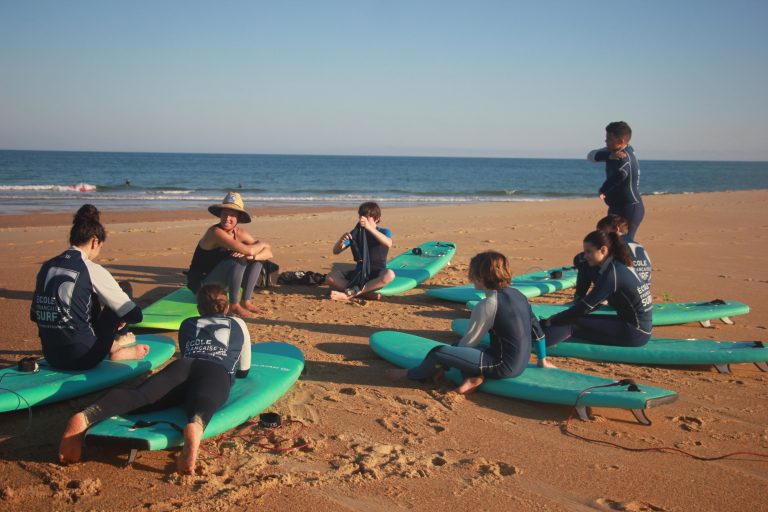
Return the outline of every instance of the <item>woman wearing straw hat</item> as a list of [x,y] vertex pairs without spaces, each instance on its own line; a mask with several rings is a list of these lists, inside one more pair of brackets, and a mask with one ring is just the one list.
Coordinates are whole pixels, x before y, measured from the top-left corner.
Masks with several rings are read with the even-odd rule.
[[[264,261],[273,256],[270,245],[255,239],[238,225],[251,222],[251,216],[244,208],[244,203],[239,193],[228,192],[221,204],[211,205],[207,210],[220,219],[219,223],[208,228],[195,249],[188,274],[188,287],[196,294],[203,284],[217,283],[228,289],[231,314],[251,318],[258,310],[250,300]],[[242,287],[242,296],[238,299],[238,295]]]

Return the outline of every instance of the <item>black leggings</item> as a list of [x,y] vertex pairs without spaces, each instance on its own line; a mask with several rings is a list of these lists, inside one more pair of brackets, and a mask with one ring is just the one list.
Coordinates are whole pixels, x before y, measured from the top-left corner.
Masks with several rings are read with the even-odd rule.
[[555,326],[550,326],[544,329],[547,347],[552,346],[571,337],[574,337],[592,344],[632,347],[638,347],[646,344],[651,334],[645,333],[616,317],[597,315],[586,315],[577,319],[571,324]]
[[185,404],[188,423],[199,422],[205,429],[213,414],[227,401],[231,385],[231,376],[223,366],[217,363],[201,359],[182,358],[175,361],[134,389],[114,388],[93,404],[83,410],[89,425],[96,423],[112,416],[123,414],[139,409],[143,411],[164,409],[170,407]]
[[57,369],[82,371],[94,368],[110,354],[120,320],[116,313],[105,306],[98,315],[93,325],[95,337],[88,342],[83,342],[67,346],[67,352],[54,354],[43,353],[49,365]]

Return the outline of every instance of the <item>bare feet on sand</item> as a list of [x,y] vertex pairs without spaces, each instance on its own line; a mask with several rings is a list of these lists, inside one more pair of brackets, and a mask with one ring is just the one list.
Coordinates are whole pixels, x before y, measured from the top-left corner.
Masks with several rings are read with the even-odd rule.
[[193,475],[195,471],[196,460],[198,455],[199,447],[203,433],[203,426],[199,423],[193,422],[187,424],[184,430],[184,443],[183,448],[177,459],[177,471],[182,474],[188,474]]
[[59,461],[63,464],[69,464],[79,462],[81,459],[84,434],[88,426],[84,413],[80,412],[71,417],[68,423],[60,442],[59,451]]
[[150,348],[148,345],[140,344],[135,344],[126,347],[122,347],[110,354],[109,359],[115,361],[140,359],[144,358],[149,352]]
[[245,301],[241,301],[239,305],[244,308],[248,311],[254,313],[263,313],[262,309],[254,305],[251,300],[247,300]]
[[470,377],[464,380],[462,384],[454,390],[456,393],[464,395],[469,394],[473,392],[484,382],[484,378],[481,375],[476,377]]
[[538,367],[543,368],[547,368],[556,369],[557,367],[553,364],[550,362],[548,358],[543,358],[545,359],[539,359],[537,363]]
[[332,300],[343,301],[348,301],[351,297],[344,292],[334,290],[330,290],[330,299]]
[[243,318],[256,318],[256,315],[241,305],[239,304],[231,304],[229,310],[230,314]]

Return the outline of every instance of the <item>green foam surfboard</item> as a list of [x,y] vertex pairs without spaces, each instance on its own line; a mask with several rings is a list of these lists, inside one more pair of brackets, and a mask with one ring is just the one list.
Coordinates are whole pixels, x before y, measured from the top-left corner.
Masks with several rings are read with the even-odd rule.
[[[302,372],[305,361],[300,350],[289,344],[278,342],[252,344],[252,359],[250,372],[245,379],[236,379],[226,403],[214,414],[203,435],[204,439],[223,433],[246,421],[266,409],[290,389]],[[117,447],[146,450],[159,450],[183,445],[183,434],[173,426],[183,429],[187,422],[183,407],[180,406],[153,412],[115,416],[95,425],[88,430],[85,440],[87,445],[107,445]],[[140,420],[151,426],[134,428]]]
[[142,310],[143,315],[143,319],[141,323],[135,325],[135,327],[153,329],[178,330],[183,320],[191,317],[200,316],[197,310],[195,294],[188,287],[184,287],[174,291],[152,304]]
[[0,412],[13,411],[33,406],[56,402],[83,395],[109,387],[147,372],[161,365],[171,358],[177,348],[174,340],[165,336],[155,335],[138,335],[137,343],[150,345],[150,352],[142,359],[136,360],[116,361],[104,360],[92,369],[83,371],[60,370],[49,367],[44,360],[39,361],[40,370],[34,373],[18,372],[16,366],[0,370]]
[[[557,267],[552,269],[513,276],[511,286],[530,298],[565,289],[575,286],[577,273],[574,267]],[[481,300],[486,297],[484,291],[478,290],[471,284],[458,286],[429,289],[425,293],[433,297],[444,300],[463,303]],[[557,274],[561,277],[553,277]]]
[[[764,371],[768,371],[768,348],[761,342],[741,342],[692,339],[651,338],[646,345],[639,347],[623,347],[591,344],[578,339],[570,339],[547,348],[548,356],[575,357],[588,360],[643,364],[678,365],[714,365],[720,372],[729,372],[729,364],[744,363],[753,363]],[[463,335],[466,331],[469,324],[469,319],[457,319],[452,321],[451,328],[456,334]],[[481,343],[489,344],[489,338],[486,334]]]
[[[730,317],[748,314],[750,310],[746,304],[736,301],[725,301],[717,299],[707,302],[661,303],[653,305],[653,325],[657,326],[682,324],[692,322],[700,322],[708,325],[708,321],[715,319],[722,319],[727,323],[732,323]],[[537,316],[546,318],[566,309],[568,305],[532,305],[534,312]],[[602,307],[590,314],[615,314],[615,310],[609,307]]]
[[414,288],[440,271],[450,262],[456,251],[455,243],[440,241],[428,241],[395,257],[387,263],[387,267],[395,272],[395,279],[377,292],[383,295],[392,295],[399,294]]
[[[610,379],[553,368],[539,368],[530,363],[528,367],[520,376],[504,379],[486,379],[479,390],[502,396],[554,404],[575,405],[578,395],[586,388],[614,383]],[[580,409],[593,406],[600,407],[631,409],[638,420],[644,423],[650,423],[642,410],[677,400],[677,394],[673,391],[640,384],[637,391],[631,391],[625,386],[616,386],[592,390],[583,395],[577,404]],[[431,349],[442,344],[438,342],[406,333],[391,331],[380,331],[370,336],[370,344],[374,352],[384,359],[403,368],[411,368],[417,366]],[[462,380],[460,373],[453,368],[445,374],[452,381],[458,383]]]

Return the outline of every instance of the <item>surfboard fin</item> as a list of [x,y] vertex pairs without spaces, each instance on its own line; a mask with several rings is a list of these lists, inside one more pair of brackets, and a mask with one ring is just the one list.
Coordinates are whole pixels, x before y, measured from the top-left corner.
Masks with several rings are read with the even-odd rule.
[[764,361],[760,361],[762,362],[754,362],[755,366],[763,372],[768,372],[768,363]]
[[699,322],[702,327],[707,328],[711,328],[711,324],[710,320],[705,320]]
[[714,366],[719,373],[730,373],[730,366],[727,362],[723,364],[715,364]]
[[128,459],[126,463],[125,468],[131,467],[136,458],[138,451],[138,449],[131,449],[129,455]]
[[729,317],[721,317],[720,320],[724,323],[728,325],[734,325],[735,322]]
[[642,424],[647,426],[652,424],[652,422],[646,413],[644,409],[631,409],[631,411],[638,422]]
[[589,421],[594,419],[592,415],[592,411],[591,407],[585,406],[576,406],[576,410],[577,414],[581,420],[585,421]]

